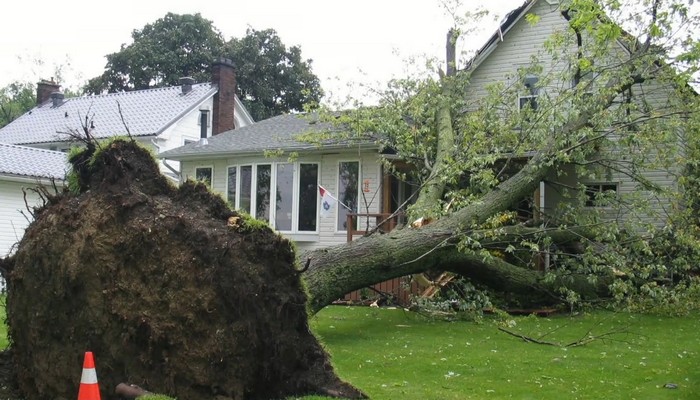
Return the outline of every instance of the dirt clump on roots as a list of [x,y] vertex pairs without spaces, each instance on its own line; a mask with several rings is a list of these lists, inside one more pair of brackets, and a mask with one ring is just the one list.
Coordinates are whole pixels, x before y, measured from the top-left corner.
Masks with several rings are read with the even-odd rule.
[[75,399],[78,388],[84,352],[93,351],[103,399],[117,399],[112,393],[119,382],[127,382],[181,399],[265,399],[307,394],[318,394],[351,398],[365,398],[361,392],[338,379],[329,362],[328,356],[308,329],[306,300],[291,244],[265,225],[232,211],[219,196],[212,195],[204,184],[189,182],[176,189],[160,173],[151,155],[133,141],[119,140],[71,159],[79,182],[79,195],[66,193],[50,198],[49,204],[38,210],[15,254],[4,262],[8,283],[7,313],[12,353],[18,387],[26,398],[38,400]]

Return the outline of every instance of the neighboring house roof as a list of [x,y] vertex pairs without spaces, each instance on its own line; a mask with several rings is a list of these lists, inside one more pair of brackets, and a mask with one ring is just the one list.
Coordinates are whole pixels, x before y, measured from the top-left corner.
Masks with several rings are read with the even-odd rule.
[[[210,83],[192,84],[192,90],[183,95],[181,86],[177,86],[63,99],[57,107],[50,100],[34,108],[0,130],[0,142],[15,144],[35,144],[65,141],[69,139],[67,132],[74,131],[81,132],[86,116],[95,123],[91,133],[95,138],[102,138],[127,134],[126,125],[132,136],[153,136],[158,135],[217,92],[216,86]],[[236,97],[236,110],[243,113],[244,118],[253,120]]]
[[65,153],[22,146],[0,143],[0,174],[28,178],[46,178],[63,180],[68,170],[67,157]]
[[[206,144],[194,143],[160,153],[157,157],[177,160],[198,158],[260,153],[280,150],[288,152],[310,151],[333,148],[346,148],[352,145],[359,145],[365,147],[380,147],[373,141],[366,138],[355,140],[340,136],[340,139],[332,139],[332,132],[339,132],[340,128],[330,123],[319,121],[317,116],[305,114],[286,114],[260,121],[244,127],[218,134],[207,139]],[[331,138],[315,143],[299,140],[301,134],[331,132]]]

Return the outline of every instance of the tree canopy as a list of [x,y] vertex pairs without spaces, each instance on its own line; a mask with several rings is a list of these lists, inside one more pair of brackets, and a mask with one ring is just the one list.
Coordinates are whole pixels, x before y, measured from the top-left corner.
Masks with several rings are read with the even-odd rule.
[[180,14],[168,13],[165,17],[132,32],[132,44],[122,44],[120,51],[106,55],[107,63],[103,74],[90,80],[84,89],[88,93],[116,92],[177,85],[180,77],[191,76],[198,82],[209,81],[211,76],[211,64],[218,56],[232,59],[236,65],[239,95],[255,120],[259,120],[291,111],[301,111],[305,104],[317,103],[322,95],[319,79],[312,72],[311,59],[302,59],[300,46],[286,47],[274,29],[256,30],[249,28],[245,37],[226,40],[212,22],[197,14]]
[[[700,64],[697,30],[699,17],[691,13],[687,0],[649,0],[642,8],[636,2],[571,0],[557,7],[534,9],[523,17],[530,27],[556,19],[562,23],[538,48],[502,75],[479,71],[479,55],[457,73],[427,74],[420,78],[391,81],[378,107],[356,110],[332,119],[351,127],[350,132],[383,132],[385,144],[396,150],[397,157],[414,167],[411,172],[421,188],[412,215],[439,218],[427,226],[368,237],[334,248],[310,252],[309,287],[313,297],[312,308],[317,309],[346,292],[390,278],[432,269],[454,271],[497,290],[553,300],[574,304],[583,299],[610,297],[622,304],[633,299],[661,303],[679,300],[678,288],[699,287],[696,276],[700,255],[700,220],[697,212],[698,116],[700,101],[689,85]],[[558,199],[556,204],[533,204],[533,192],[544,185]],[[519,204],[530,199],[529,221],[518,221]],[[609,190],[586,182],[611,182],[617,189]],[[659,184],[659,173],[670,183]],[[450,33],[447,47],[457,37]]]
[[239,96],[256,120],[260,120],[290,111],[302,111],[305,105],[313,105],[319,101],[322,94],[319,78],[312,73],[311,60],[304,60],[301,55],[301,48],[297,46],[286,47],[274,29],[258,30],[248,28],[245,38],[233,38],[226,43],[224,53],[237,63],[237,78],[239,86]]
[[36,102],[35,86],[30,83],[16,81],[0,89],[0,128],[8,124],[34,107]]

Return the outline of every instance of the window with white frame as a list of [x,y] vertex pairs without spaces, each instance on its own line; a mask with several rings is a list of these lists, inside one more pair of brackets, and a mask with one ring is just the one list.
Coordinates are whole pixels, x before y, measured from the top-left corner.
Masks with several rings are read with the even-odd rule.
[[527,74],[523,79],[523,83],[525,90],[519,94],[519,111],[528,111],[532,112],[536,111],[538,107],[537,98],[539,94],[539,89],[537,86],[538,81],[538,77],[531,74]]
[[338,211],[337,226],[337,231],[347,231],[347,217],[348,213],[357,213],[358,208],[359,190],[360,164],[358,161],[345,161],[339,163],[338,174],[338,197],[339,203],[337,206]]
[[249,213],[255,218],[268,221],[276,230],[284,232],[316,232],[318,216],[318,187],[319,165],[315,163],[298,163],[280,162],[251,165],[237,165],[228,167],[227,190],[227,199],[235,208]]
[[318,187],[319,169],[318,164],[299,163],[299,190],[297,196],[298,212],[297,231],[317,231],[318,209],[319,202],[318,195]]
[[271,201],[270,197],[271,189],[271,173],[272,169],[270,164],[256,165],[256,188],[255,195],[256,199],[255,216],[258,219],[270,222],[270,206]]
[[589,183],[585,184],[585,204],[587,207],[604,206],[609,205],[611,200],[617,196],[618,191],[618,187],[617,183],[604,182],[606,183]]
[[207,186],[211,187],[212,183],[213,172],[213,168],[211,167],[196,167],[195,170],[195,180],[203,182],[208,185]]
[[239,197],[236,203],[236,208],[244,211],[252,215],[252,195],[253,193],[252,188],[253,174],[252,170],[253,166],[251,164],[246,166],[240,166],[240,186]]

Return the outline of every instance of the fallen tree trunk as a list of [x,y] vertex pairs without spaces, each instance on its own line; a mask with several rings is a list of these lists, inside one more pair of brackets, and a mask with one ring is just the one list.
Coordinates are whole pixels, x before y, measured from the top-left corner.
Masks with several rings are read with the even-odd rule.
[[[539,150],[518,173],[493,188],[478,201],[419,229],[405,229],[380,236],[372,236],[335,247],[316,250],[302,255],[301,260],[311,260],[303,276],[310,295],[309,304],[312,312],[316,312],[347,293],[385,280],[435,269],[459,273],[492,287],[515,293],[527,293],[553,299],[553,293],[561,287],[562,281],[546,282],[540,273],[520,268],[494,257],[485,260],[483,256],[467,252],[459,252],[454,246],[459,236],[464,237],[469,235],[470,230],[478,230],[487,219],[505,210],[532,193],[541,181],[556,170],[562,160],[566,160],[568,154],[582,147],[591,145],[609,134],[604,133],[591,136],[585,135],[572,144],[558,144],[554,138]],[[609,107],[618,95],[643,79],[630,72],[630,76],[624,80],[618,77],[610,78],[597,98],[590,100],[593,105],[581,111],[576,117],[554,130],[558,136],[567,137],[589,125],[596,113]],[[608,294],[606,282],[592,284],[584,277],[573,277],[568,287],[573,287],[584,298]],[[644,55],[646,47],[637,52]]]
[[[362,238],[346,245],[320,250],[306,254],[312,260],[308,271],[303,274],[310,296],[310,310],[316,312],[351,291],[393,278],[433,270],[454,272],[497,291],[511,293],[523,298],[527,297],[533,304],[550,304],[561,301],[556,292],[564,283],[560,280],[546,282],[541,272],[516,266],[496,257],[487,257],[469,252],[460,252],[451,244],[451,236],[443,231],[436,231],[429,226],[419,229],[406,229],[385,235]],[[574,289],[586,300],[608,295],[604,280],[597,284],[590,284],[585,277],[576,277],[566,286]]]
[[[506,209],[511,205],[531,192],[553,167],[538,155],[518,173],[484,196],[481,201],[458,211],[431,224],[415,229],[402,229],[385,235],[365,237],[344,245],[312,251],[302,256],[302,260],[310,260],[309,269],[303,274],[310,296],[310,310],[316,312],[349,292],[392,278],[433,270],[451,271],[485,284],[495,290],[533,296],[535,300],[552,302],[557,297],[553,294],[562,282],[547,283],[539,272],[518,267],[496,257],[487,258],[474,252],[458,251],[454,246],[458,240],[491,216]],[[590,285],[583,277],[574,281],[577,288],[586,298],[606,294],[605,285]]]

